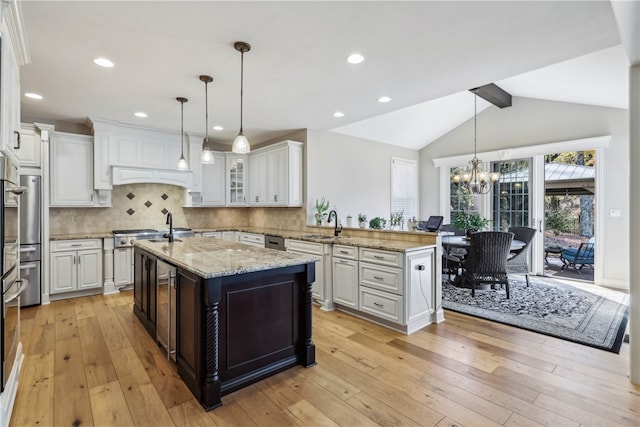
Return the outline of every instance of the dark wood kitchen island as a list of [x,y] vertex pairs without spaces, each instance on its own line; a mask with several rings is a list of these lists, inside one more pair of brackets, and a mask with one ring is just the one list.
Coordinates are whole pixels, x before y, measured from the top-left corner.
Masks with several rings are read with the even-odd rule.
[[179,375],[206,410],[220,406],[222,396],[298,364],[308,367],[315,365],[315,347],[312,340],[311,284],[315,279],[315,263],[317,257],[254,247],[207,237],[191,237],[169,243],[166,238],[161,241],[136,241],[135,253],[134,312],[155,340],[156,262],[160,260],[177,267],[176,294],[176,362]]

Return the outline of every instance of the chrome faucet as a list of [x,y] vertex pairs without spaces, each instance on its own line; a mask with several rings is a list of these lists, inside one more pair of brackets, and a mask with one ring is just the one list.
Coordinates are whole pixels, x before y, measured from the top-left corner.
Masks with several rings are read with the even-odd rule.
[[334,236],[337,237],[342,230],[342,226],[339,226],[338,221],[337,213],[336,210],[331,210],[328,215],[327,222],[331,223],[332,214],[335,222],[334,231]]
[[163,235],[163,237],[168,238],[169,243],[174,241],[173,230],[172,213],[168,211],[167,215],[166,224],[170,225],[169,226],[169,231]]

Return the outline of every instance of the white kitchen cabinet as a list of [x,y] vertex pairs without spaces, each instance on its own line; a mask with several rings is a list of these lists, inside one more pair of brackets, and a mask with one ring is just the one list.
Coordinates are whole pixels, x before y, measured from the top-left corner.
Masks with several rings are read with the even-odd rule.
[[201,206],[225,206],[226,201],[225,196],[226,159],[225,153],[214,152],[215,163],[202,165],[202,179]]
[[20,139],[20,105],[21,99],[20,76],[20,66],[27,62],[26,44],[21,31],[22,25],[20,20],[21,15],[19,2],[6,2],[1,3],[0,32],[0,71],[1,75],[0,88],[0,150],[4,156],[9,157],[14,163],[19,164],[18,154]]
[[215,231],[211,232],[204,232],[201,234],[203,238],[204,237],[208,237],[221,239],[222,237],[222,232],[218,231]]
[[114,249],[114,283],[117,288],[120,288],[132,284],[134,280],[134,273],[133,264],[134,262],[133,247],[127,247],[125,248],[118,248]]
[[59,132],[54,132],[50,144],[50,205],[70,207],[94,206],[93,173],[93,137]]
[[102,247],[100,239],[84,239],[82,240],[75,240],[55,241],[51,242],[51,252],[50,257],[51,263],[50,294],[97,289],[102,288]]
[[261,234],[242,232],[235,233],[236,241],[239,243],[245,244],[257,247],[265,248],[265,240],[264,235]]
[[324,310],[333,310],[331,279],[331,273],[332,269],[331,262],[331,245],[322,243],[287,239],[285,243],[287,252],[306,254],[311,254],[320,257],[320,260],[315,263],[315,281],[312,285],[312,299]]
[[226,159],[226,177],[225,181],[226,187],[226,206],[247,206],[247,185],[248,181],[247,172],[247,155],[232,153],[225,153]]
[[250,153],[250,172],[249,195],[249,204],[252,206],[264,206],[268,204],[267,179],[267,152],[263,151],[259,151]]
[[295,141],[285,141],[255,150],[250,155],[250,191],[249,204],[259,206],[302,206],[302,162],[303,158],[302,153],[303,144]]
[[357,255],[358,248],[356,247],[334,244],[333,249],[332,266],[333,302],[352,308],[358,309],[358,262]]
[[236,240],[236,232],[234,231],[223,231],[222,230],[221,235],[222,240],[235,242]]
[[18,152],[20,164],[20,168],[41,168],[41,146],[40,133],[33,124],[21,124],[21,131],[20,129],[21,141],[20,148]]

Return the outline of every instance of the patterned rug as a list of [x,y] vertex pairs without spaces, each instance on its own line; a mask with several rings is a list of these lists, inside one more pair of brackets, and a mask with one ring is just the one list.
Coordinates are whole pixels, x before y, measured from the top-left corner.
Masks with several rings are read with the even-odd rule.
[[504,290],[476,290],[475,298],[471,297],[471,290],[457,287],[443,279],[443,308],[533,331],[612,352],[619,353],[628,319],[628,294],[616,293],[615,301],[610,297],[611,293],[594,293],[550,279],[531,277],[531,287],[526,287],[525,281],[518,276],[509,276],[511,298],[508,301]]

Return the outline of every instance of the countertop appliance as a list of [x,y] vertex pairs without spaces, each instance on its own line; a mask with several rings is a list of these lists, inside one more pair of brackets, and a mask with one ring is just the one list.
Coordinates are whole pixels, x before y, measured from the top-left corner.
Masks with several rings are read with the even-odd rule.
[[[117,248],[132,247],[134,242],[137,240],[149,240],[162,239],[165,234],[170,230],[166,229],[162,230],[148,229],[131,229],[127,230],[113,230],[112,233],[114,236],[114,247]],[[196,234],[189,228],[173,228],[173,234],[175,238],[186,237],[191,237]]]
[[27,189],[20,196],[20,277],[28,280],[28,285],[22,294],[20,300],[21,307],[41,304],[41,198],[41,177],[34,175],[24,175],[20,177],[20,187]]
[[157,291],[156,296],[157,313],[156,330],[156,338],[159,344],[164,348],[167,353],[167,360],[176,360],[176,296],[177,292],[176,288],[177,272],[176,267],[159,260],[157,262],[156,287]]

